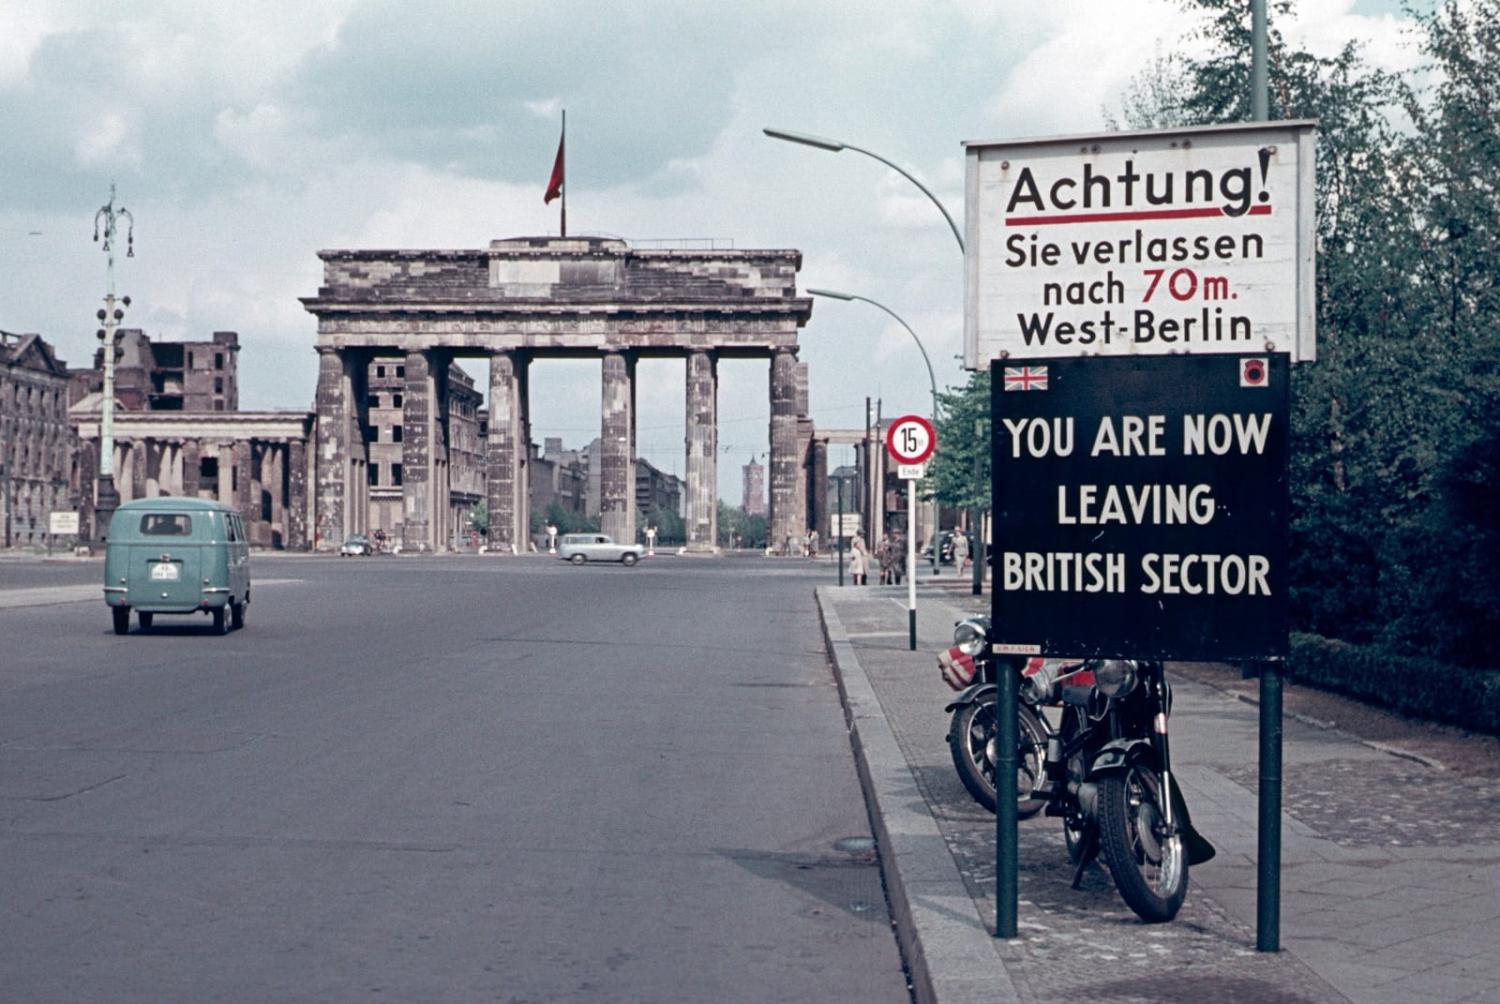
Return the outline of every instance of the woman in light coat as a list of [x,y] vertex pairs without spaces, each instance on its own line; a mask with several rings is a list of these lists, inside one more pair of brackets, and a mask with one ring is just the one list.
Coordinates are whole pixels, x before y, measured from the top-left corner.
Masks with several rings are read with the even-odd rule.
[[853,539],[851,545],[850,570],[854,585],[866,585],[870,558],[864,542],[862,536],[856,535]]

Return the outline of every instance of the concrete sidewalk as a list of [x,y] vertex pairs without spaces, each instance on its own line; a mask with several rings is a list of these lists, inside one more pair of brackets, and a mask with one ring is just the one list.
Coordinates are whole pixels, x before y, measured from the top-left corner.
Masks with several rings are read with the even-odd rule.
[[921,582],[918,652],[908,651],[904,587],[820,587],[817,594],[901,939],[919,999],[943,1001],[1322,1002],[1500,1001],[1500,778],[1465,778],[1371,748],[1348,735],[1290,719],[1285,722],[1281,954],[1255,953],[1257,710],[1230,695],[1174,675],[1173,764],[1199,828],[1220,849],[1216,860],[1193,869],[1187,904],[1171,925],[1142,925],[1120,899],[1106,870],[1094,865],[1081,890],[1073,891],[1059,821],[1040,817],[1020,824],[1020,939],[994,940],[994,818],[971,801],[955,774],[946,742],[948,690],[939,678],[934,655],[950,644],[953,621],[988,604],[945,583]]

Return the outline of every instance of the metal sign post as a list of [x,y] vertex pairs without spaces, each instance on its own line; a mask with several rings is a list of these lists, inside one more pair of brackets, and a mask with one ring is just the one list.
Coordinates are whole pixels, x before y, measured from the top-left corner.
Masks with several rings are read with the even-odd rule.
[[914,652],[917,647],[916,602],[916,543],[917,527],[916,516],[917,494],[917,477],[907,480],[908,531],[907,536],[906,574],[908,589],[908,609],[909,649]]
[[[888,453],[897,462],[899,478],[908,482],[908,509],[907,560],[909,648],[914,652],[917,646],[915,574],[917,525],[916,521],[917,483],[925,474],[924,462],[932,455],[936,444],[935,428],[928,419],[915,415],[907,415],[895,420],[888,429],[886,440]],[[934,557],[935,561],[937,544],[934,540]]]
[[837,542],[838,560],[838,586],[844,586],[844,538],[843,533],[844,511],[843,501],[844,479],[839,477],[837,483],[837,494],[838,524],[835,530],[835,537]]

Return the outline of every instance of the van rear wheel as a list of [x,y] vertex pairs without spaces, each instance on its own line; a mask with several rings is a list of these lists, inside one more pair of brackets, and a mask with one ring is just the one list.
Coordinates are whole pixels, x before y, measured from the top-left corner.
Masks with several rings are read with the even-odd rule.
[[587,559],[585,555],[581,554],[573,554],[569,560],[573,565],[582,565],[586,563]]
[[150,612],[140,611],[137,616],[141,631],[147,631],[151,629],[154,621],[154,614]]
[[130,613],[128,607],[113,607],[111,610],[113,618],[113,630],[116,635],[124,635],[128,633],[129,627]]
[[212,610],[213,629],[213,633],[219,635],[227,634],[229,627],[229,620],[226,607],[217,607]]
[[231,603],[230,609],[231,615],[231,625],[233,629],[237,630],[244,627],[246,611],[246,603]]

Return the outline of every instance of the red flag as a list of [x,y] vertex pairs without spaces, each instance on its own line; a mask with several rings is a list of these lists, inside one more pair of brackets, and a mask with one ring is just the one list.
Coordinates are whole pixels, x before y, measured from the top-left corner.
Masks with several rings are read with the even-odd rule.
[[544,195],[544,204],[548,204],[553,200],[559,197],[564,183],[564,164],[565,132],[560,139],[559,146],[547,189]]

